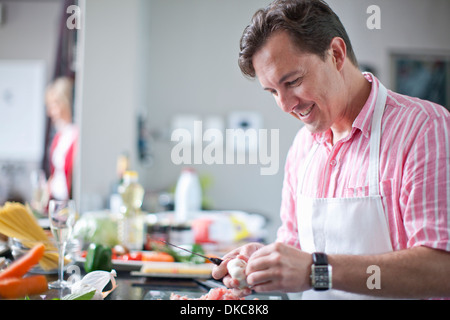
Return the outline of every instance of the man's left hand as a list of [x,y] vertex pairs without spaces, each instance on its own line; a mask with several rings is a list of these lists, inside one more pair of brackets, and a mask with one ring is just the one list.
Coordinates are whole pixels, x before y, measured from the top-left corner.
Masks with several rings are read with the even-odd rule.
[[259,249],[250,256],[246,270],[248,284],[254,291],[259,292],[277,291],[286,292],[297,292],[307,290],[311,288],[310,279],[312,260],[311,254],[302,251],[296,248],[279,242],[276,242]]

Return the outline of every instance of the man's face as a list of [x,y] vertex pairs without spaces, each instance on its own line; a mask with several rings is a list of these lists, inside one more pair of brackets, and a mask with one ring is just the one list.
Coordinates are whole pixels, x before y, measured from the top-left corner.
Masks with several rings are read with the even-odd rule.
[[253,65],[257,76],[263,88],[273,94],[278,105],[283,111],[291,114],[302,121],[312,133],[324,132],[340,119],[345,108],[345,91],[342,85],[342,76],[339,71],[331,49],[327,53],[325,61],[315,54],[303,53],[294,45],[286,32],[279,32],[272,35],[261,49],[257,51],[253,58]]

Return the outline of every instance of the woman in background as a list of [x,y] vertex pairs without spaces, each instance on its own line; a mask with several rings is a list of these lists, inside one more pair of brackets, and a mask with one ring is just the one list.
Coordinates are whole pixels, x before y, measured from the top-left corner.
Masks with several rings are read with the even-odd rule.
[[50,150],[50,176],[48,182],[48,187],[50,199],[69,199],[71,196],[72,176],[74,160],[78,135],[78,131],[72,120],[73,79],[66,77],[57,78],[57,79],[47,87],[46,96],[47,113],[53,123],[56,133],[53,139]]

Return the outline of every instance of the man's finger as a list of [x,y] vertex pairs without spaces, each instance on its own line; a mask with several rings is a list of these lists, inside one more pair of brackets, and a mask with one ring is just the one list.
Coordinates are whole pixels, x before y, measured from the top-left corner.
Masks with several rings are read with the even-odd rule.
[[227,266],[227,265],[230,260],[231,259],[224,259],[220,265],[218,267],[217,265],[213,267],[212,272],[212,277],[217,280],[224,278],[228,273]]

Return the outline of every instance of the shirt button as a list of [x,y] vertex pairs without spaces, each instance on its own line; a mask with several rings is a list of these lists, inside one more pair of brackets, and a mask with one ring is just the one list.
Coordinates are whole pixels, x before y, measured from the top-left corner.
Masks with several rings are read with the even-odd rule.
[[334,158],[333,160],[330,161],[330,165],[332,166],[336,166],[337,162]]

